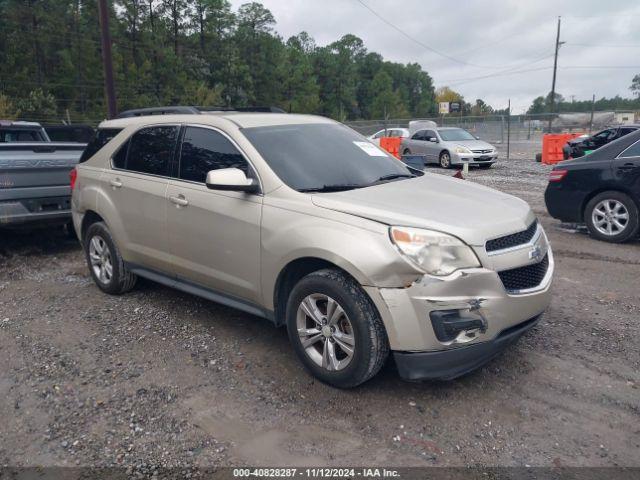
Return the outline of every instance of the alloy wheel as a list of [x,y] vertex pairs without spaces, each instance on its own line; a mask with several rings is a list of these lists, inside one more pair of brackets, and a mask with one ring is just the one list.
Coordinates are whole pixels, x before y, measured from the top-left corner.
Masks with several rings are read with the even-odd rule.
[[614,199],[605,199],[596,204],[592,212],[592,222],[597,231],[606,236],[614,236],[619,234],[625,230],[629,223],[629,212],[623,203]]
[[113,267],[111,253],[104,239],[100,235],[96,235],[91,238],[89,246],[89,255],[92,269],[95,275],[103,284],[107,284],[111,281],[113,274]]
[[343,308],[332,298],[323,294],[311,294],[304,298],[298,307],[296,321],[298,336],[307,356],[317,365],[329,371],[337,371],[342,370],[348,366],[353,358],[355,350],[355,339],[352,325]]
[[450,164],[450,157],[448,153],[443,153],[440,158],[440,164],[442,168],[449,168]]

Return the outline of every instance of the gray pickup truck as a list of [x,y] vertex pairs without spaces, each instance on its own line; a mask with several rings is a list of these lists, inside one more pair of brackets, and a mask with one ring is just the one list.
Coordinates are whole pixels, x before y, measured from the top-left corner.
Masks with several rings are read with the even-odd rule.
[[71,143],[51,142],[43,127],[39,124],[31,122],[0,121],[0,227],[39,226],[45,224],[66,224],[71,220],[70,205],[71,195],[69,173],[78,162],[86,145],[81,143]]

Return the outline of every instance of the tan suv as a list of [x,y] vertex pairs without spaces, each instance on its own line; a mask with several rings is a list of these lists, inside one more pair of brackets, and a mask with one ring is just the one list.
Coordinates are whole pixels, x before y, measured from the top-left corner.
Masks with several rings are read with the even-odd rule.
[[324,382],[341,387],[354,387],[375,375],[392,350],[400,375],[405,379],[455,378],[486,362],[536,323],[549,303],[553,258],[544,232],[524,200],[455,178],[413,171],[342,124],[318,116],[223,112],[215,114],[150,116],[104,121],[72,177],[73,189],[72,206],[75,229],[82,242],[91,274],[100,290],[117,295],[132,289],[138,275],[268,319],[278,326],[286,325],[294,350],[308,370]]

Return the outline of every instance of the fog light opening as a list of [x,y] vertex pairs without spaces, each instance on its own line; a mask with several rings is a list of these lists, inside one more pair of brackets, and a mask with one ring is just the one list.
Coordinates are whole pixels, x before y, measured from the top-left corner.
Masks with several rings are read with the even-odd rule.
[[431,311],[430,316],[431,322],[437,339],[444,344],[462,344],[471,342],[487,330],[487,322],[477,309],[473,311],[469,309],[457,309],[453,310],[445,310]]

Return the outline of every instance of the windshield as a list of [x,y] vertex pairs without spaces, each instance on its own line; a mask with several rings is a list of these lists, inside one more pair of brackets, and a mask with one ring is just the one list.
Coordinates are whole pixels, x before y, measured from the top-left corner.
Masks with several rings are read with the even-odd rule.
[[381,181],[414,176],[404,164],[388,154],[346,126],[339,124],[295,124],[287,125],[246,128],[241,130],[281,180],[292,188],[301,191],[323,190],[330,191],[329,186],[338,189],[361,188]]
[[438,130],[439,134],[444,141],[456,141],[473,140],[477,140],[474,136],[465,130],[457,128],[451,129],[444,129]]

